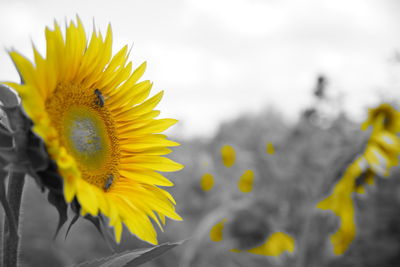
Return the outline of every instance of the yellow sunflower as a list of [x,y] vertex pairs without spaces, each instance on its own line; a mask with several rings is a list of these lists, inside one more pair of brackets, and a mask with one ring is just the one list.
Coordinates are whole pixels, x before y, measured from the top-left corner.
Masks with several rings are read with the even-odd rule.
[[341,178],[335,186],[331,194],[326,198],[317,204],[317,208],[324,210],[331,210],[335,215],[339,217],[341,222],[338,231],[331,236],[331,240],[335,254],[338,255],[344,254],[354,239],[356,234],[355,211],[352,195],[354,192],[360,194],[365,193],[365,186],[374,184],[375,175],[388,176],[391,168],[398,165],[398,159],[400,152],[400,140],[397,135],[400,130],[400,113],[388,104],[382,104],[376,108],[370,109],[368,119],[360,126],[364,130],[371,126],[372,130],[371,134],[362,153],[349,165]]
[[46,57],[41,56],[34,46],[34,63],[15,51],[10,51],[9,54],[21,76],[22,84],[6,83],[17,91],[21,97],[24,110],[33,122],[33,131],[43,139],[50,157],[57,163],[58,170],[64,180],[64,196],[67,202],[77,200],[81,207],[81,214],[98,215],[100,212],[108,217],[110,225],[114,227],[116,241],[120,242],[123,222],[133,234],[152,244],[158,243],[152,220],[161,228],[167,217],[177,220],[182,219],[175,211],[175,202],[170,193],[156,186],[171,186],[172,183],[156,171],[169,172],[180,170],[183,166],[163,156],[171,152],[167,147],[180,145],[159,134],[177,122],[173,119],[154,119],[161,113],[154,109],[161,99],[163,91],[148,99],[152,84],[148,81],[138,82],[147,67],[145,62],[132,72],[132,63],[128,61],[128,49],[126,45],[113,56],[112,51],[112,33],[110,25],[104,38],[100,32],[94,31],[88,40],[81,21],[78,17],[76,24],[72,21],[66,26],[65,37],[56,21],[53,30],[46,28]]
[[[242,235],[240,239],[250,239],[250,244],[254,243],[252,247],[243,249],[239,249],[235,248],[230,250],[232,252],[247,252],[252,254],[268,256],[280,256],[286,252],[289,253],[293,253],[295,249],[295,242],[293,238],[289,235],[283,232],[275,232],[271,233],[257,243],[252,239],[256,238],[263,237],[264,234],[259,232],[260,229],[245,229],[246,231],[253,230],[246,235]],[[227,223],[227,219],[223,219],[212,227],[209,233],[210,240],[214,242],[220,242],[224,240],[224,234],[225,224]],[[254,226],[254,222],[251,221],[247,223],[253,224],[249,226]],[[261,229],[261,230],[265,231],[265,229]],[[245,226],[248,228],[249,225]]]
[[400,132],[400,112],[398,111],[389,104],[388,103],[384,103],[377,106],[379,107],[374,108],[370,108],[368,112],[368,117],[366,121],[361,125],[361,130],[366,130],[369,126],[373,126],[376,125],[377,121],[379,121],[383,119],[383,129],[392,133],[396,133]]
[[[365,150],[363,156],[367,161],[372,171],[382,176],[388,176],[390,169],[398,164],[398,158],[400,151],[400,140],[397,134],[400,130],[399,126],[400,124],[400,113],[387,104],[383,104],[378,107],[369,111],[370,115],[366,122],[362,125],[372,125],[372,131]],[[383,106],[385,111],[386,112],[381,112]],[[388,109],[391,112],[387,112]]]

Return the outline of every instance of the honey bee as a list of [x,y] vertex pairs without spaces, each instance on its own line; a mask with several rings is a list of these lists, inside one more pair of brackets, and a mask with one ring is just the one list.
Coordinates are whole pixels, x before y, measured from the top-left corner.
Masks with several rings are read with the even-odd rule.
[[104,97],[99,89],[96,89],[95,88],[94,93],[96,96],[95,104],[101,107],[103,107],[105,102],[105,101]]
[[107,191],[111,186],[113,182],[114,176],[111,174],[109,174],[107,179],[105,183],[103,188]]

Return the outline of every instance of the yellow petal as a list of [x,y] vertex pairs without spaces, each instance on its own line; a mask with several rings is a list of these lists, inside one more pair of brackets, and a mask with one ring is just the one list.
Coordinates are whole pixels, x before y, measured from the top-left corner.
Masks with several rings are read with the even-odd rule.
[[98,215],[98,210],[99,208],[97,198],[95,192],[94,194],[94,190],[98,190],[98,188],[94,186],[89,184],[85,181],[81,180],[78,184],[77,197],[80,204],[87,212],[94,216]]
[[126,138],[132,137],[139,136],[152,133],[160,133],[166,130],[178,122],[177,120],[173,119],[161,119],[157,120],[154,120],[147,124],[133,131],[130,131],[128,127],[128,129],[120,130],[121,137]]
[[164,186],[173,186],[173,183],[162,175],[154,171],[145,170],[131,169],[130,170],[131,166],[127,163],[127,165],[121,165],[121,167],[120,174],[124,177],[143,183]]
[[159,134],[152,134],[148,135],[134,138],[121,139],[121,147],[127,150],[134,149],[147,149],[157,147],[168,147],[179,146],[180,144],[176,142],[167,139],[165,135]]
[[163,96],[163,90],[155,95],[144,102],[132,108],[119,113],[117,111],[117,118],[121,118],[123,120],[127,118],[133,118],[137,116],[151,111],[161,100]]
[[9,54],[19,73],[23,84],[33,84],[37,87],[38,87],[38,83],[36,79],[36,73],[34,69],[33,64],[26,58],[20,54],[14,51],[10,51]]
[[170,159],[162,157],[156,156],[133,156],[133,157],[122,159],[122,163],[132,163],[134,166],[147,168],[150,169],[165,172],[172,172],[180,170],[183,168],[183,165],[175,162]]
[[117,243],[119,244],[121,240],[122,230],[122,226],[121,222],[117,221],[119,222],[117,222],[113,225],[114,229],[115,237]]
[[119,92],[125,92],[125,91],[130,89],[133,88],[137,81],[138,81],[145,71],[146,67],[146,62],[144,62],[136,69],[126,81],[126,82],[122,84],[119,89],[113,92],[110,92],[110,95],[113,95]]

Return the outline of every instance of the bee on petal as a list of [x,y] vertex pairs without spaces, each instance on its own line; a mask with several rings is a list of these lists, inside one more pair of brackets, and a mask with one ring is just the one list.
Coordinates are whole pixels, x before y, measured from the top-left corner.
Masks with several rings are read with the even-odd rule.
[[95,88],[94,93],[96,96],[95,104],[101,107],[103,107],[105,102],[105,101],[104,97],[99,89],[96,89]]
[[111,174],[109,174],[107,179],[104,185],[104,190],[107,191],[111,186],[113,182],[114,178],[115,177]]

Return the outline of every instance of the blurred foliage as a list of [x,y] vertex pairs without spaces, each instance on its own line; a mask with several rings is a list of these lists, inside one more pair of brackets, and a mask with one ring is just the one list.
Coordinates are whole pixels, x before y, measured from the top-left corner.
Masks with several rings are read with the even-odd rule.
[[[320,121],[318,112],[310,114],[305,112],[296,124],[292,125],[286,122],[279,112],[270,109],[254,115],[244,115],[232,121],[223,123],[214,137],[177,140],[183,144],[171,156],[185,165],[185,170],[167,175],[176,185],[171,190],[177,201],[178,212],[185,218],[183,222],[168,221],[165,231],[159,235],[160,243],[168,241],[173,242],[191,237],[201,232],[200,239],[195,237],[184,245],[174,249],[162,257],[143,266],[178,266],[184,257],[190,258],[190,266],[305,266],[309,267],[332,266],[400,266],[400,170],[396,168],[389,179],[379,179],[366,195],[356,199],[357,235],[348,252],[343,257],[334,257],[328,243],[328,236],[337,228],[336,216],[315,210],[315,203],[328,193],[340,175],[340,171],[353,159],[364,137],[359,125],[349,120],[344,113]],[[30,180],[23,200],[21,266],[64,266],[113,254],[91,223],[81,220],[73,227],[68,238],[64,242],[65,228],[53,242],[53,236],[57,223],[57,211],[50,206],[34,184]],[[296,250],[294,255],[279,259],[245,253],[231,253],[224,247],[209,240],[207,222],[216,221],[211,217],[218,214],[218,208],[227,203],[233,203],[243,197],[237,186],[240,177],[248,168],[254,171],[254,192],[244,197],[262,202],[265,216],[275,221],[280,229],[292,235],[296,240]],[[223,145],[231,145],[236,150],[236,164],[230,168],[223,167],[220,150]],[[120,251],[149,245],[128,235],[124,235],[121,244],[113,249]],[[200,180],[205,172],[214,176],[214,186],[207,193],[201,189]],[[267,143],[273,143],[275,154],[266,153]]]

